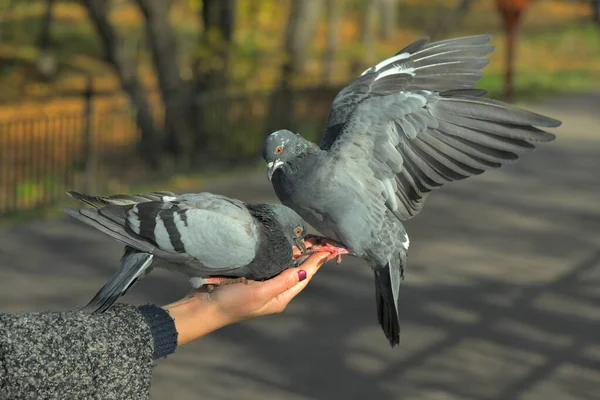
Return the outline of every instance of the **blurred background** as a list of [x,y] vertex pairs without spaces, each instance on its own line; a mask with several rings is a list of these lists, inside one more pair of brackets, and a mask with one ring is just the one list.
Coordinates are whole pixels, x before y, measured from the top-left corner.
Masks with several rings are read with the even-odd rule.
[[[230,327],[186,347],[159,363],[151,398],[268,399],[599,399],[600,391],[600,212],[597,201],[600,184],[600,0],[251,0],[0,0],[0,304],[2,311],[59,310],[87,302],[116,269],[122,248],[101,234],[60,216],[66,189],[102,194],[163,189],[178,192],[207,190],[251,201],[276,201],[260,160],[261,140],[273,130],[286,127],[317,141],[332,99],[342,87],[368,67],[424,35],[436,40],[491,32],[496,49],[479,87],[489,90],[488,96],[512,102],[564,121],[556,141],[525,157],[519,164],[451,185],[431,196],[422,214],[406,224],[411,237],[410,265],[403,291],[401,348],[390,349],[376,322],[371,272],[363,263],[349,258],[340,266],[329,264],[285,314]],[[157,270],[124,297],[123,302],[164,304],[182,297],[189,290],[184,278]]]
[[[489,90],[492,97],[504,97],[514,101],[533,99],[600,86],[600,21],[598,1],[540,0],[371,0],[228,0],[114,1],[2,0],[0,7],[0,170],[0,216],[62,201],[66,188],[91,191],[127,191],[132,183],[148,183],[182,174],[215,172],[256,163],[264,135],[275,129],[288,126],[316,140],[333,96],[346,83],[376,61],[387,58],[409,42],[426,35],[436,40],[452,36],[491,33],[497,48],[480,86]],[[506,87],[507,70],[513,77]]]

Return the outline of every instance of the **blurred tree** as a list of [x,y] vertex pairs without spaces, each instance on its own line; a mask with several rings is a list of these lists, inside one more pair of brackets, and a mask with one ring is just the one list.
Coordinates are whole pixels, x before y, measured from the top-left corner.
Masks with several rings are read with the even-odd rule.
[[4,41],[5,31],[6,33],[5,25],[6,25],[5,21],[6,17],[11,10],[14,2],[14,0],[8,0],[8,2],[1,2],[0,5],[0,43]]
[[205,112],[202,101],[195,103],[194,98],[206,92],[226,87],[227,66],[232,46],[235,18],[236,0],[204,0],[200,6],[198,15],[203,24],[203,29],[198,41],[198,55],[192,68],[194,73],[193,82],[184,82],[181,76],[181,69],[178,64],[176,36],[168,16],[169,2],[146,0],[135,0],[146,20],[146,31],[165,109],[165,128],[166,134],[165,149],[172,157],[178,167],[187,168],[190,162],[200,160],[209,162],[206,150],[207,125],[203,122]]
[[152,57],[158,80],[165,112],[165,151],[177,161],[178,166],[187,167],[189,163],[191,145],[193,138],[193,132],[190,116],[192,112],[191,102],[192,96],[191,89],[181,78],[177,55],[177,43],[175,34],[169,21],[169,3],[164,1],[146,0],[135,0],[143,14],[146,21],[146,35],[151,49]]
[[387,40],[391,39],[393,33],[396,25],[397,13],[397,0],[378,0],[379,5],[380,21],[380,36],[383,40]]
[[117,34],[108,17],[107,1],[103,0],[81,0],[86,8],[89,16],[97,31],[104,49],[106,60],[113,65],[121,83],[122,88],[128,95],[136,111],[136,119],[141,131],[140,149],[143,158],[149,166],[154,168],[159,167],[162,153],[162,142],[158,132],[155,128],[144,88],[138,79],[135,66],[122,51]]
[[310,0],[296,1],[292,0],[292,4],[289,16],[285,39],[285,46],[286,60],[282,67],[281,82],[282,86],[291,86],[294,78],[304,71],[308,49],[315,32],[316,25],[320,12],[320,0]]
[[53,19],[53,7],[56,0],[45,0],[45,11],[42,20],[41,28],[39,37],[38,42],[38,46],[40,50],[47,49],[50,45],[50,38],[51,27]]
[[292,126],[293,109],[294,105],[292,88],[294,84],[294,80],[304,71],[308,49],[315,32],[321,6],[321,0],[304,0],[300,1],[292,0],[286,30],[284,50],[286,58],[282,66],[279,85],[271,100],[270,115],[267,132],[274,130],[278,127]]
[[592,14],[592,16],[594,23],[600,27],[600,0],[591,0]]
[[229,59],[232,48],[235,23],[236,0],[204,0],[202,4],[202,9],[200,14],[200,18],[203,24],[203,30],[199,39],[200,51],[199,57],[196,61],[196,80],[203,90],[208,90],[218,88],[223,88],[227,86],[226,80],[228,69]]
[[54,78],[57,72],[57,61],[55,56],[51,49],[51,30],[53,19],[53,9],[55,0],[46,0],[45,3],[46,8],[42,20],[41,28],[38,40],[38,47],[39,51],[36,60],[36,69],[39,76],[43,79],[49,80]]
[[507,100],[511,100],[513,97],[513,74],[516,42],[517,40],[517,35],[520,19],[523,11],[529,6],[529,0],[496,0],[496,5],[502,17],[506,36],[506,48],[505,73],[505,80],[504,95]]
[[336,56],[336,52],[339,44],[339,26],[342,14],[342,3],[338,0],[325,0],[327,22],[326,20],[327,31],[324,66],[324,72],[323,81],[331,85],[333,78],[335,68],[334,61]]
[[452,12],[448,12],[443,6],[442,9],[444,14],[441,19],[440,23],[437,24],[434,29],[429,36],[433,39],[431,40],[436,40],[441,37],[446,36],[447,34],[458,26],[459,26],[463,19],[468,13],[473,2],[472,0],[461,0],[456,8]]
[[364,0],[361,5],[362,7],[359,38],[361,53],[361,58],[355,61],[353,64],[352,70],[355,75],[360,73],[374,61],[375,53],[375,38],[377,23],[378,7],[379,0],[374,1]]
[[199,100],[195,102],[194,123],[196,133],[193,147],[196,154],[204,161],[208,161],[207,144],[207,139],[212,133],[207,130],[211,129],[206,122],[206,103],[202,101],[202,94],[211,91],[219,89],[225,90],[227,86],[227,77],[230,55],[232,50],[235,22],[236,0],[203,0],[201,11],[199,16],[203,24],[203,28],[199,40],[199,53],[193,68],[194,74],[194,91]]

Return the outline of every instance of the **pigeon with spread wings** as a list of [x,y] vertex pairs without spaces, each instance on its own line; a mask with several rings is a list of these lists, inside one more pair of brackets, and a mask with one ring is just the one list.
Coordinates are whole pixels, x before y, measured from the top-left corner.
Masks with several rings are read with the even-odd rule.
[[280,130],[269,135],[265,142],[263,157],[267,163],[268,176],[281,202],[291,208],[323,234],[342,243],[354,254],[367,260],[374,270],[378,320],[392,347],[398,344],[400,328],[398,312],[399,290],[407,262],[409,239],[402,222],[419,214],[430,192],[449,182],[461,180],[517,161],[522,154],[532,151],[537,143],[553,141],[554,135],[541,129],[560,126],[559,121],[498,101],[482,97],[486,92],[475,87],[482,74],[481,70],[490,61],[484,57],[493,51],[488,34],[433,42],[425,37],[410,44],[391,57],[369,68],[337,94],[331,106],[321,145],[317,145],[288,130]]

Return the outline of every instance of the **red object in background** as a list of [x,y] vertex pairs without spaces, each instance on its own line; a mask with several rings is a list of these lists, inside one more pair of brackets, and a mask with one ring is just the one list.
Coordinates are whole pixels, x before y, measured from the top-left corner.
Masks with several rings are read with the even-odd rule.
[[504,94],[506,99],[509,100],[513,98],[513,78],[514,58],[518,26],[522,12],[529,6],[529,0],[496,0],[497,8],[501,14],[505,30],[507,43],[505,71],[505,83]]

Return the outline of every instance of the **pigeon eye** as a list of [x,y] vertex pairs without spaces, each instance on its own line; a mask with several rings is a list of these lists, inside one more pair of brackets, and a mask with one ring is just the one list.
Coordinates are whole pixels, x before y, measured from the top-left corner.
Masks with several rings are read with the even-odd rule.
[[279,154],[283,151],[283,147],[281,146],[277,147],[275,150],[275,154]]
[[303,230],[303,228],[299,227],[295,229],[295,234],[298,235],[302,234]]

